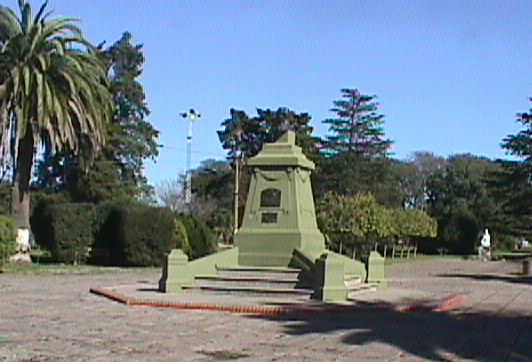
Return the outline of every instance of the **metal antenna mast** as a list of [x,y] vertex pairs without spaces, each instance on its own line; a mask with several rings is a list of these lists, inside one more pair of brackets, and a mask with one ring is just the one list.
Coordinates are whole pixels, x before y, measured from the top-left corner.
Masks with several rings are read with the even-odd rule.
[[192,130],[193,122],[201,118],[201,114],[196,112],[194,109],[191,109],[187,112],[179,114],[184,118],[189,120],[188,131],[186,142],[186,166],[185,189],[185,201],[186,211],[190,213],[191,199],[191,193],[192,195],[191,187],[192,173],[191,168],[191,164]]

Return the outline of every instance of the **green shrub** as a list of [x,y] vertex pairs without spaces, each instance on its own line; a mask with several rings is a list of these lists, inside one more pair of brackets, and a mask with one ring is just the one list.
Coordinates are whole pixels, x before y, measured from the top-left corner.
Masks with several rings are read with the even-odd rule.
[[466,209],[460,209],[453,212],[447,222],[443,224],[442,238],[446,243],[446,247],[450,249],[451,253],[460,254],[468,254],[475,253],[476,246],[479,242],[479,234],[481,231],[478,221],[473,213]]
[[169,209],[164,208],[140,206],[130,206],[116,209],[111,213],[106,223],[108,227],[114,223],[117,229],[109,228],[111,234],[115,234],[115,239],[111,249],[111,260],[113,264],[127,266],[161,266],[164,256],[173,248],[177,245],[176,235],[175,216]]
[[6,216],[0,215],[0,271],[4,264],[10,256],[15,254],[16,250],[16,246],[17,228],[14,220]]
[[192,216],[186,215],[180,215],[178,218],[183,224],[186,230],[189,244],[191,249],[189,255],[190,259],[195,259],[212,253],[216,251],[217,247],[216,237],[210,228],[204,223]]
[[50,222],[50,228],[49,233],[51,238],[50,243],[50,250],[54,259],[57,261],[75,264],[85,262],[89,255],[89,251],[94,242],[93,224],[95,209],[94,205],[89,203],[64,203],[49,206],[47,211]]
[[0,182],[0,214],[7,214],[11,211],[10,209],[12,193],[12,189],[11,184],[3,182]]
[[180,219],[177,218],[174,220],[175,224],[175,233],[176,243],[175,248],[181,249],[185,253],[190,256],[192,251],[188,238],[187,231],[183,223]]

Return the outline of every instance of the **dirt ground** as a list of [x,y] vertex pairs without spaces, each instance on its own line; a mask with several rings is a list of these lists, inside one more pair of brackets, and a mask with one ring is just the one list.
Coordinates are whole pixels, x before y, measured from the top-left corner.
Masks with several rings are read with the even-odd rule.
[[[189,311],[144,307],[129,307],[89,293],[89,288],[134,284],[157,284],[160,272],[152,270],[111,270],[102,274],[74,275],[44,275],[0,274],[0,361],[220,361],[227,360],[252,361],[532,361],[532,285],[529,279],[519,277],[520,264],[506,262],[486,262],[443,259],[396,265],[389,268],[390,287],[387,291],[366,293],[349,312],[339,314],[268,317],[204,311]],[[423,311],[404,313],[398,312],[396,306],[405,302],[435,300],[459,294],[465,296],[465,301],[458,309],[448,312]],[[205,298],[216,301],[216,294]]]

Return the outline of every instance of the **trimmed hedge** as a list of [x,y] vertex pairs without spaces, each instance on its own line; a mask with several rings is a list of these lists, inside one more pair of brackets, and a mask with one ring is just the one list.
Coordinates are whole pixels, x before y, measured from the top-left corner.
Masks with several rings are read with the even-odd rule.
[[48,215],[50,222],[50,228],[47,234],[50,238],[49,242],[50,250],[54,259],[61,262],[77,264],[85,262],[89,255],[90,249],[94,242],[94,230],[93,226],[95,211],[95,205],[88,203],[66,203],[48,206]]
[[12,218],[6,216],[0,215],[0,271],[5,262],[6,263],[10,256],[14,255],[16,251],[16,247],[17,229],[15,222]]
[[32,217],[32,227],[37,243],[50,250],[55,261],[70,263],[82,263],[88,261],[95,264],[129,266],[160,266],[166,253],[175,248],[181,248],[192,260],[209,254],[216,251],[217,244],[215,235],[207,225],[192,216],[176,215],[168,209],[155,207],[126,204],[104,203],[96,205],[87,203],[55,203],[56,200],[43,199],[34,210]]
[[53,239],[51,223],[52,223],[50,208],[54,205],[58,205],[70,203],[66,195],[61,193],[53,194],[49,194],[42,192],[32,192],[30,205],[32,207],[30,220],[31,226],[31,230],[35,239],[36,244],[41,248],[51,250],[53,246],[52,243]]
[[133,206],[135,207],[120,208],[113,211],[110,215],[106,224],[113,223],[116,227],[115,239],[111,249],[111,261],[113,265],[132,266],[162,266],[163,257],[172,249],[176,247],[177,243],[176,229],[174,215],[169,209],[164,208]]

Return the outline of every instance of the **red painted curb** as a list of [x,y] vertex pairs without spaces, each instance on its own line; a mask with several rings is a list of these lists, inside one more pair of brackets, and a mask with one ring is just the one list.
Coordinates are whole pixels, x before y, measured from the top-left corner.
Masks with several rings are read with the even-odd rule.
[[457,295],[442,301],[437,307],[433,309],[433,311],[438,312],[443,312],[451,310],[456,308],[466,300],[466,297],[463,295]]
[[184,309],[189,310],[201,310],[220,311],[247,314],[270,315],[280,315],[296,311],[294,308],[273,307],[265,306],[226,305],[198,303],[184,303],[155,300],[145,299],[130,298],[114,292],[101,288],[90,288],[90,292],[97,295],[102,296],[120,303],[132,306],[144,306],[164,308]]
[[457,295],[441,300],[435,303],[425,304],[416,304],[401,306],[395,308],[396,311],[404,313],[413,312],[444,312],[449,311],[456,308],[466,300],[466,297],[463,295]]
[[[348,306],[333,306],[329,305],[316,307],[310,306],[293,306],[285,307],[250,305],[230,305],[199,303],[179,302],[132,298],[101,288],[90,288],[89,291],[94,294],[105,297],[114,301],[131,306],[140,306],[189,310],[194,310],[215,311],[257,315],[274,316],[293,314],[305,315],[310,314],[314,315],[319,314],[329,314],[355,310]],[[429,305],[425,304],[415,304],[397,307],[393,310],[403,313],[428,311],[433,312],[443,312],[451,310],[464,302],[466,298],[462,295],[457,295]]]
[[106,298],[125,304],[129,304],[128,302],[128,298],[126,297],[101,288],[90,288],[90,292],[97,295],[106,297]]

